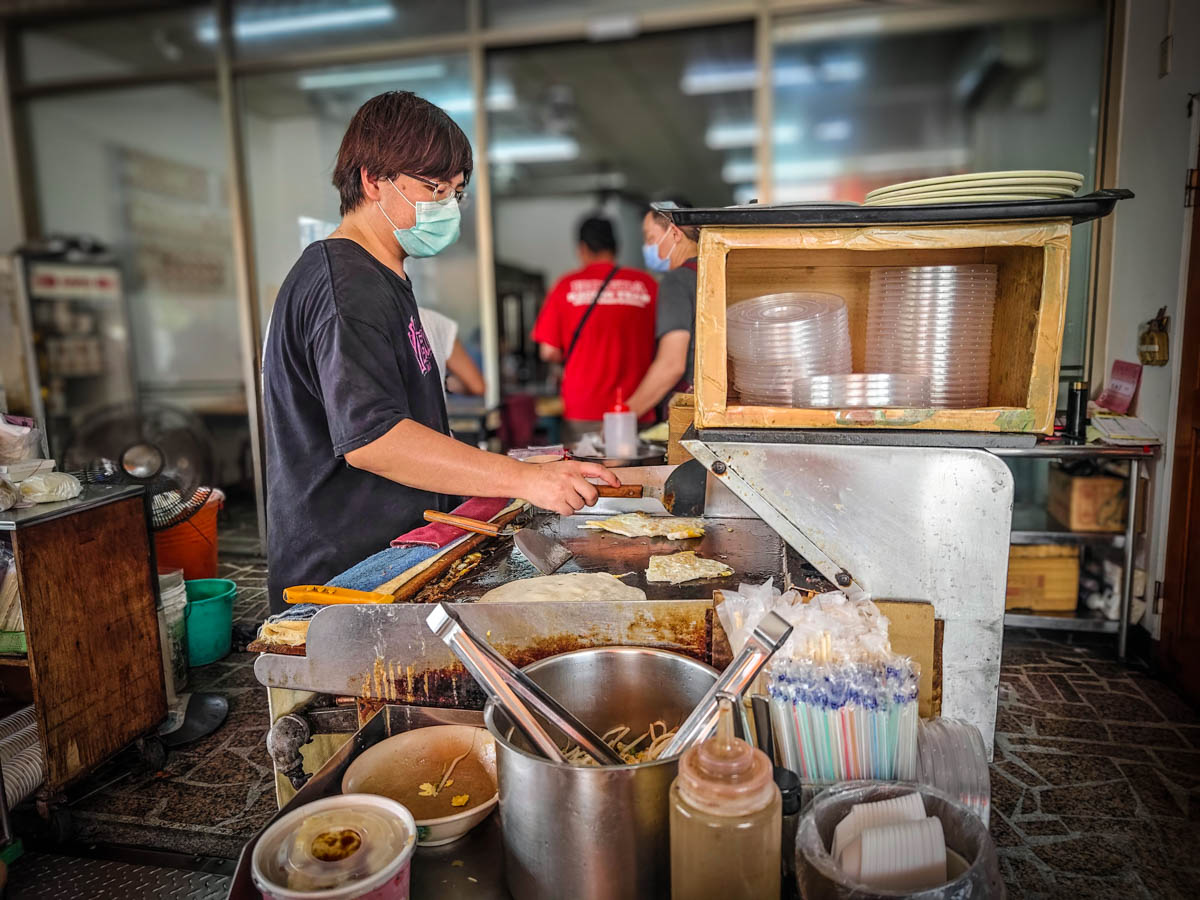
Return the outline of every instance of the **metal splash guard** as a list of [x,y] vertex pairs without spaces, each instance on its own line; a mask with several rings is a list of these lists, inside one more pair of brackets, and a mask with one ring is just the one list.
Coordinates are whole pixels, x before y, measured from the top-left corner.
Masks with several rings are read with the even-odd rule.
[[970,721],[979,728],[988,747],[993,743],[1000,665],[1013,495],[1013,476],[1003,461],[985,450],[962,448],[760,442],[716,434],[684,439],[683,446],[823,575],[849,593],[858,588],[879,599],[929,601],[944,624],[942,651],[942,715]]

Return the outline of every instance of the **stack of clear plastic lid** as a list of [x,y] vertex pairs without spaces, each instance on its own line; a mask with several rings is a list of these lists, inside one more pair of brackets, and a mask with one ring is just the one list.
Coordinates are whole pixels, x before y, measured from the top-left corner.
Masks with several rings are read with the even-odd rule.
[[935,787],[951,795],[977,814],[986,826],[990,815],[990,779],[986,749],[978,727],[964,721],[946,718],[919,720],[917,732],[917,779],[919,783]]
[[856,374],[822,375],[798,379],[795,384],[793,398],[794,406],[810,408],[924,408],[930,406],[930,378],[921,375],[877,374]]
[[843,299],[836,295],[818,292],[792,292],[766,295],[732,305],[727,316],[727,341],[732,384],[744,404],[792,406],[794,385],[797,379],[830,374],[845,374],[851,371],[850,341],[847,310]]
[[869,372],[928,376],[930,382],[930,406],[960,408],[987,406],[993,317],[996,289],[996,265],[960,265],[948,266],[877,268],[871,270],[866,348],[866,368]]

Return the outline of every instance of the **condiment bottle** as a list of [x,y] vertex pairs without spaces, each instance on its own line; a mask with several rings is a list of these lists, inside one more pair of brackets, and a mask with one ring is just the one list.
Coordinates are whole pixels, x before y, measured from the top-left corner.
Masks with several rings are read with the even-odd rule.
[[619,390],[616,401],[612,410],[603,414],[603,439],[605,456],[609,458],[626,459],[636,458],[638,451],[637,417],[624,403]]
[[670,789],[671,900],[705,900],[716,897],[726,900],[759,900],[779,897],[781,884],[781,794],[773,779],[773,764],[764,753],[734,736],[731,706],[723,699],[716,735],[686,751],[680,759],[679,772]]

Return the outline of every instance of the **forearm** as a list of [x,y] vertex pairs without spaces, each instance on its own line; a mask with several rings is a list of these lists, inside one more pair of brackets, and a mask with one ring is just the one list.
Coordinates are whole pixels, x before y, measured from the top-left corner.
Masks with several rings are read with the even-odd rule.
[[678,383],[687,368],[673,359],[666,359],[660,355],[654,360],[636,389],[627,402],[628,407],[639,417],[655,407]]
[[521,497],[525,464],[505,456],[480,450],[411,420],[403,420],[373,442],[346,454],[345,459],[352,466],[404,485],[437,493],[468,496]]

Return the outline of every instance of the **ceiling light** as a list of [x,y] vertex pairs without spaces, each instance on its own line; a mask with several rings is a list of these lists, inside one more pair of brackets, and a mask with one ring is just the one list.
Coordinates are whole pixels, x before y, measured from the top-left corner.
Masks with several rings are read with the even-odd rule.
[[571,137],[539,137],[524,139],[503,139],[495,141],[489,149],[489,160],[493,163],[528,163],[569,161],[578,158],[580,153],[579,144]]
[[817,123],[814,128],[814,137],[819,141],[825,141],[830,142],[847,140],[850,136],[853,129],[852,124],[849,119],[840,118],[827,120]]
[[779,87],[808,86],[816,83],[817,79],[815,70],[812,66],[806,63],[793,62],[795,63],[782,63],[774,66],[773,75],[773,83]]
[[[759,130],[754,122],[728,122],[711,124],[706,131],[705,142],[710,149],[717,150],[735,149],[756,146],[758,142]],[[797,143],[803,132],[798,122],[777,123],[772,130],[772,137],[775,144]]]
[[683,74],[680,85],[682,92],[687,95],[699,95],[752,90],[758,85],[758,70],[754,62],[728,64],[704,64],[688,67]]
[[822,80],[828,82],[847,82],[860,80],[864,76],[865,67],[860,58],[853,56],[842,56],[838,57],[827,57],[820,62],[820,72]]
[[723,166],[721,172],[722,180],[729,184],[737,184],[745,182],[757,182],[759,171],[758,163],[752,159],[745,160],[734,160],[726,162]]
[[[493,112],[507,112],[516,108],[516,95],[511,85],[497,85],[489,88],[485,100],[486,110]],[[451,115],[466,115],[473,114],[475,107],[474,98],[469,95],[456,95],[442,99],[431,97],[427,97],[430,101]]]
[[[281,16],[261,13],[239,16],[236,12],[233,24],[234,37],[243,40],[268,37],[291,33],[317,31],[381,23],[392,20],[395,16],[395,10],[392,4],[382,3],[375,5],[354,7],[347,9],[330,9],[308,13]],[[207,43],[215,43],[218,37],[216,23],[210,20],[199,24],[196,29],[197,40]]]
[[375,68],[345,71],[323,72],[300,75],[297,85],[304,90],[334,89],[355,86],[394,82],[399,86],[411,81],[438,79],[446,76],[446,64],[439,62],[388,68]]

